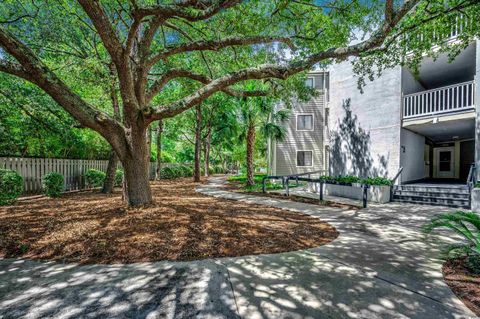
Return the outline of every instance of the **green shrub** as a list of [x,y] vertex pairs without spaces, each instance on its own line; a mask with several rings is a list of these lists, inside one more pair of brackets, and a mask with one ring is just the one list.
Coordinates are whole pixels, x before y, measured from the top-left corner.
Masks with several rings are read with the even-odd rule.
[[117,187],[122,186],[123,178],[124,173],[123,170],[117,169],[119,170],[116,170],[114,181],[114,185],[117,186]]
[[390,186],[392,185],[392,181],[389,179],[382,177],[371,177],[363,179],[361,181],[362,185],[363,184],[379,186]]
[[17,172],[10,170],[0,169],[0,205],[7,205],[13,202],[22,194],[23,190],[23,179]]
[[88,187],[101,187],[103,184],[106,177],[106,175],[104,172],[94,169],[89,169],[85,174],[85,176]]
[[347,175],[345,176],[339,176],[335,177],[335,181],[340,184],[349,184],[356,183],[360,182],[360,178],[355,176]]
[[448,257],[459,257],[457,256],[467,257],[467,267],[474,272],[480,271],[480,216],[474,212],[470,212],[456,211],[458,212],[442,214],[435,217],[428,224],[423,227],[423,231],[427,234],[431,233],[436,229],[441,228],[445,228],[450,230],[462,237],[463,240],[453,245],[446,246],[444,251]]
[[475,184],[475,188],[480,188],[480,182],[478,182]]
[[44,194],[51,198],[59,197],[64,190],[64,176],[58,173],[52,172],[43,176],[43,180],[42,182],[43,186]]

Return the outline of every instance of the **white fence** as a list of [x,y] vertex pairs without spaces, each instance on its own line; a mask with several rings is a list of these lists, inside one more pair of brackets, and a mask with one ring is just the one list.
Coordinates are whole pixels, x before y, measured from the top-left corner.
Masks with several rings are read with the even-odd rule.
[[[63,174],[65,182],[65,190],[68,191],[85,189],[86,185],[84,175],[90,169],[95,169],[106,172],[108,160],[90,160],[68,159],[34,158],[0,157],[0,168],[13,170],[19,173],[24,178],[24,194],[37,194],[42,192],[42,177],[48,173],[55,172]],[[150,178],[153,179],[155,174],[156,163],[151,163],[150,168]],[[161,164],[165,167],[173,164]]]
[[454,85],[407,95],[404,97],[403,110],[403,118],[411,118],[423,116],[430,116],[438,114],[469,110],[474,108],[475,104],[474,98],[475,94],[474,89],[474,82],[472,81]]

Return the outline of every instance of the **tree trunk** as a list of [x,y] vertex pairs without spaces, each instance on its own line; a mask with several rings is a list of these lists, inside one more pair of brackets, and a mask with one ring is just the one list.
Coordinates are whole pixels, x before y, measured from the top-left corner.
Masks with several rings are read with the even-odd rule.
[[202,119],[201,106],[197,104],[196,109],[196,118],[195,139],[195,150],[194,177],[194,181],[196,182],[200,182],[201,178],[201,166],[200,168],[201,161],[201,148],[202,144],[201,137],[201,123]]
[[124,175],[126,183],[125,199],[130,207],[134,207],[152,203],[152,197],[149,180],[150,162],[150,151],[148,148],[147,138],[144,131],[137,134],[132,134],[132,138],[131,151],[121,160],[124,168]]
[[210,158],[211,138],[211,131],[210,129],[205,139],[204,146],[204,170],[205,168],[204,176],[207,177],[209,176],[209,166]]
[[109,194],[113,192],[115,180],[116,170],[118,163],[118,157],[113,149],[112,148],[110,155],[106,173],[106,175],[102,189],[102,193],[107,194]]
[[162,146],[161,141],[163,129],[163,120],[159,120],[158,123],[157,133],[156,138],[156,143],[157,157],[156,166],[155,179],[160,181],[161,177],[161,144]]
[[246,156],[247,172],[247,186],[253,186],[254,184],[254,158],[255,136],[255,126],[253,123],[249,123],[247,134],[247,148],[246,152],[247,152]]

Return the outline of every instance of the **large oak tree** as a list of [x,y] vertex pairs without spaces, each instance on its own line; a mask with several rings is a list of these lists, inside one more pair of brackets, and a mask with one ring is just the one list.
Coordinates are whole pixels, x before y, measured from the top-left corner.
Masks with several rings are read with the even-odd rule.
[[[277,88],[277,82],[311,68],[317,64],[346,59],[352,56],[375,57],[367,61],[389,64],[401,61],[397,44],[404,33],[442,18],[455,11],[467,10],[478,3],[473,0],[428,1],[416,0],[360,1],[356,0],[334,1],[292,0],[168,0],[163,1],[117,0],[58,0],[28,5],[7,1],[0,10],[0,71],[25,79],[41,88],[82,125],[98,132],[112,145],[124,167],[129,205],[134,206],[151,203],[152,199],[148,178],[150,151],[147,146],[147,129],[152,122],[172,117],[198,105],[213,94],[221,93],[239,97],[262,96]],[[77,36],[88,38],[98,56],[113,63],[117,79],[122,121],[97,106],[67,83],[54,63],[49,63],[44,56],[74,48]],[[238,84],[246,81],[261,81],[262,91],[244,91]],[[174,89],[180,79],[194,83],[177,95],[168,94],[169,90]],[[224,64],[223,68],[209,69],[210,63]],[[382,60],[389,53],[397,58]],[[37,36],[40,28],[47,35]],[[63,41],[65,34],[70,34],[69,41]],[[369,34],[364,39],[358,36],[362,34]],[[61,61],[68,71],[68,63]]]

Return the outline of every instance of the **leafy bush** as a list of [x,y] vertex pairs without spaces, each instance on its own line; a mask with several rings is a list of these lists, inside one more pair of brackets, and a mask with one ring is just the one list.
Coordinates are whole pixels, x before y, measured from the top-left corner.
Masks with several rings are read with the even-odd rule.
[[359,183],[360,181],[360,177],[349,175],[345,175],[347,176],[339,176],[335,177],[335,181],[340,184],[346,184]]
[[64,189],[64,178],[62,174],[61,174],[53,172],[46,174],[43,178],[42,185],[43,183],[44,194],[48,196],[53,198],[58,197],[60,196]]
[[124,173],[123,170],[117,169],[119,170],[116,170],[114,181],[114,185],[117,186],[117,187],[122,186],[123,178]]
[[189,166],[181,165],[170,165],[161,168],[160,177],[163,179],[171,179],[183,177],[189,177],[193,176],[193,168]]
[[88,186],[91,187],[101,187],[103,184],[106,177],[106,175],[104,172],[94,169],[89,169],[85,174],[86,181]]
[[428,224],[423,227],[423,231],[428,235],[438,228],[446,228],[461,236],[464,240],[456,244],[445,247],[445,252],[448,257],[454,256],[455,257],[467,257],[467,267],[474,272],[480,272],[480,216],[474,212],[470,212],[456,211],[458,212],[442,214],[432,219]]
[[480,182],[477,182],[474,187],[476,188],[480,188]]
[[361,181],[362,185],[363,184],[379,186],[390,186],[392,185],[392,181],[389,179],[382,177],[371,177],[363,179]]
[[7,205],[13,202],[22,194],[23,190],[23,179],[17,172],[10,170],[0,169],[0,205]]

